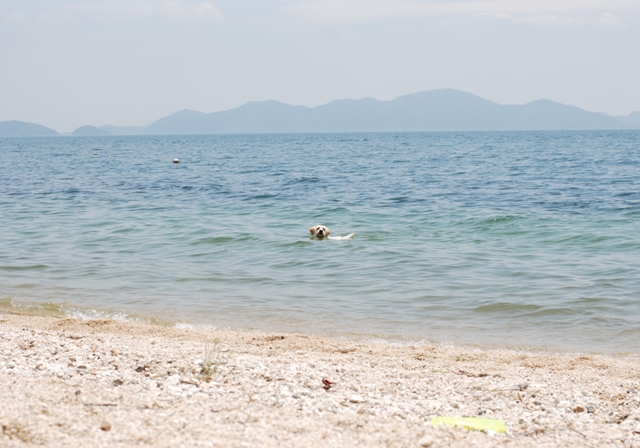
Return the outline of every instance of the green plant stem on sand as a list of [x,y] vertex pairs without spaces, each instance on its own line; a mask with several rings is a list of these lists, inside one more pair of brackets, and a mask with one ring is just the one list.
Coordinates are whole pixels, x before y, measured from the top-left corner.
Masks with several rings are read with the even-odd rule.
[[205,354],[201,366],[200,375],[205,381],[209,382],[216,377],[219,373],[220,366],[226,363],[226,358],[223,358],[219,347],[219,340],[205,341]]

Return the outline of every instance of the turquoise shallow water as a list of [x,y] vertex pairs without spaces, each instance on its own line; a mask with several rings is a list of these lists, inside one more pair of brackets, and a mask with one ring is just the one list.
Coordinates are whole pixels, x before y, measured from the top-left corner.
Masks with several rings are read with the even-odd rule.
[[[640,132],[413,133],[133,137],[0,139],[0,304],[6,311],[21,308],[88,316],[138,316],[209,325],[329,334],[428,339],[434,341],[517,347],[610,352],[640,352]],[[357,233],[356,239],[345,241],[310,241],[307,228],[316,224],[329,225],[333,235]]]

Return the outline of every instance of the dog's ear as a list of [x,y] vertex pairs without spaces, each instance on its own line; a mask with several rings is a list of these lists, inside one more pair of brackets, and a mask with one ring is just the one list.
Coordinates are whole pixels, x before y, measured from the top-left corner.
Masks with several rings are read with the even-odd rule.
[[325,227],[326,231],[326,236],[329,236],[331,232],[330,229],[329,229]]
[[312,227],[309,229],[311,234],[311,235],[315,235],[316,227],[314,227],[316,226]]

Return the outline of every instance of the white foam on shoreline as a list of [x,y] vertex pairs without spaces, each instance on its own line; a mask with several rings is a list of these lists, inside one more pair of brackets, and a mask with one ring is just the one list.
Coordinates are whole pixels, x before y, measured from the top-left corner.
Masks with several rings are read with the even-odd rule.
[[184,329],[197,330],[208,331],[219,330],[219,327],[213,325],[205,324],[194,324],[183,322],[176,322],[173,326],[178,329]]
[[109,319],[121,321],[153,324],[155,319],[136,316],[125,312],[119,311],[100,310],[89,308],[83,308],[62,303],[48,302],[41,303],[33,302],[20,301],[13,299],[0,300],[0,312],[6,311],[12,314],[19,314],[34,315],[50,317],[64,317],[81,320],[86,320]]
[[129,314],[122,312],[115,312],[101,311],[93,309],[83,309],[72,307],[67,308],[62,310],[67,317],[82,320],[110,319],[114,320],[130,322],[136,322],[151,323],[150,319],[135,317]]
[[280,329],[273,329],[242,327],[231,327],[171,320],[154,317],[143,317],[120,311],[99,310],[91,308],[83,308],[62,303],[46,302],[41,303],[22,301],[11,299],[0,299],[0,313],[18,314],[51,317],[64,317],[86,321],[105,319],[120,321],[172,327],[178,329],[202,331],[234,331],[259,334],[272,334],[276,333],[288,335],[301,334],[312,337],[325,338],[361,343],[387,345],[400,347],[405,346],[438,346],[446,348],[461,348],[471,349],[477,352],[483,352],[487,350],[505,350],[524,354],[528,353],[568,355],[602,355],[617,358],[639,359],[640,354],[627,352],[611,353],[589,352],[583,352],[572,350],[560,350],[550,347],[525,347],[466,344],[449,341],[435,341],[422,338],[416,339],[395,335],[363,334],[349,333],[345,334],[305,332]]

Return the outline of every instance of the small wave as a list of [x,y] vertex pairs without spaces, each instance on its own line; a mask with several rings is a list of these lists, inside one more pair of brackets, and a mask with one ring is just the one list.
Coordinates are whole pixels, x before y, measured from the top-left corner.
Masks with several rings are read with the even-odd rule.
[[11,314],[30,315],[52,316],[55,317],[64,317],[64,314],[58,305],[51,303],[45,303],[23,302],[12,299],[0,299],[0,312]]
[[81,320],[109,319],[130,322],[136,322],[166,326],[170,323],[158,318],[153,318],[143,317],[120,311],[102,310],[91,308],[84,308],[70,305],[65,303],[20,301],[13,299],[0,299],[0,313],[49,317],[64,317]]
[[62,310],[66,317],[81,320],[86,320],[107,319],[131,322],[138,322],[151,323],[151,320],[132,316],[132,315],[122,312],[102,311],[94,309],[86,309],[71,307],[63,307]]
[[523,217],[522,216],[516,215],[500,215],[481,219],[478,222],[479,225],[496,224],[505,223],[509,223],[517,220]]
[[302,177],[300,178],[288,181],[283,184],[285,186],[289,186],[301,184],[312,184],[321,182],[321,179],[317,177]]
[[271,199],[275,198],[279,195],[278,194],[272,193],[261,193],[263,194],[249,195],[245,196],[244,200],[247,201],[258,200]]
[[48,268],[48,266],[43,264],[36,264],[38,265],[18,266],[8,266],[6,265],[0,266],[0,270],[11,271],[23,271],[40,270]]
[[[236,240],[235,238],[231,237],[207,237],[205,238],[201,238],[196,240],[189,243],[191,246],[195,246],[205,244],[210,244],[214,245],[227,243]],[[247,240],[246,236],[243,240]]]
[[479,306],[474,309],[475,312],[482,313],[487,313],[491,314],[498,313],[515,313],[513,312],[527,313],[536,312],[541,309],[541,306],[533,304],[516,304],[504,302],[498,302]]

